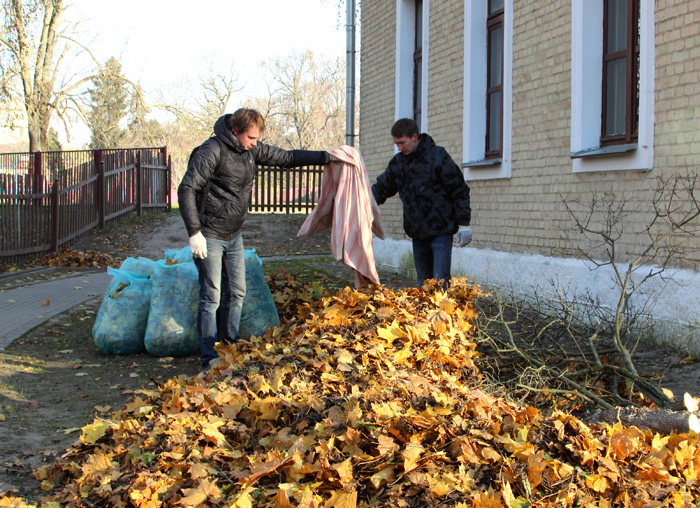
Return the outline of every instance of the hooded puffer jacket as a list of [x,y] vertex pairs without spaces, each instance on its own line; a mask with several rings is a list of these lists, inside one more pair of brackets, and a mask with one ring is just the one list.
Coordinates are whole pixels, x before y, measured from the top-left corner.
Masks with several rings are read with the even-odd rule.
[[[178,188],[178,197],[180,209],[189,237],[201,231],[206,238],[210,238],[229,241],[238,234],[246,216],[250,202],[253,183],[258,164],[285,167],[296,167],[310,165],[324,165],[330,162],[330,155],[324,151],[286,150],[259,142],[251,149],[245,150],[231,130],[230,123],[231,114],[227,114],[219,118],[214,124],[214,134],[227,148],[222,149],[216,139],[211,138],[203,143],[191,159],[185,174]],[[206,185],[210,179],[211,183],[207,197],[203,215],[199,213]],[[222,157],[220,170],[216,171],[217,164]]]
[[419,141],[414,151],[407,155],[399,152],[390,161],[385,171],[379,175],[376,182],[372,187],[372,191],[378,204],[382,204],[390,197],[398,193],[403,205],[403,216],[404,230],[409,237],[419,240],[427,240],[439,236],[456,234],[460,225],[469,226],[471,217],[470,198],[470,190],[463,177],[463,173],[444,148],[438,146],[428,134],[419,134]]

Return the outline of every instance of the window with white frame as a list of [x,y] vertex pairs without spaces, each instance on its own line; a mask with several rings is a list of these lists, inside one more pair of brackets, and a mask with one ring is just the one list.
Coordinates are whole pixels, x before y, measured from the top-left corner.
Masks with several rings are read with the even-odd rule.
[[574,0],[572,6],[572,59],[571,154],[574,172],[653,169],[654,68],[654,0]]
[[465,178],[471,180],[506,178],[511,176],[512,82],[512,24],[513,0],[465,0],[464,75],[464,133],[463,146]]
[[422,133],[428,131],[426,108],[427,102],[428,34],[428,26],[429,0],[397,0],[396,62],[396,87],[395,118],[413,118],[418,124]]

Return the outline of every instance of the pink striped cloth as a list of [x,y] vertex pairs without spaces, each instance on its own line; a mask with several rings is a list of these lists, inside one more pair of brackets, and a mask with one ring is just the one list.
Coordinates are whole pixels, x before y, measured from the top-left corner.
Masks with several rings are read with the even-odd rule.
[[370,189],[369,180],[362,155],[357,149],[347,144],[329,151],[331,155],[343,162],[332,162],[324,168],[321,191],[319,201],[300,228],[297,236],[309,236],[321,231],[331,228],[331,251],[334,257],[355,270],[355,286],[360,287],[368,279],[375,284],[380,284],[375,265],[372,238],[372,233],[384,240],[380,210]]

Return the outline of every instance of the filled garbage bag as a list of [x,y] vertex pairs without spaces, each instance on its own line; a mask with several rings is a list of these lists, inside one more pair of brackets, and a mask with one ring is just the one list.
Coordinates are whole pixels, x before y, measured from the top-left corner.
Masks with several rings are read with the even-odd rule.
[[165,261],[170,260],[170,264],[175,263],[180,263],[193,262],[193,257],[189,245],[180,249],[167,249],[164,255]]
[[244,252],[246,272],[246,294],[243,301],[239,331],[241,338],[247,339],[253,335],[260,336],[268,329],[279,325],[279,316],[269,287],[262,271],[262,260],[255,253],[255,248]]
[[151,354],[161,357],[172,356],[186,356],[200,351],[196,324],[199,289],[198,273],[193,261],[178,262],[172,258],[167,257],[156,262],[152,277],[152,297],[144,341],[146,350]]
[[143,352],[145,348],[144,339],[149,313],[150,302],[152,293],[152,283],[150,279],[142,275],[125,270],[108,267],[107,271],[114,277],[105,291],[92,331],[93,341],[100,351],[109,355],[127,355]]
[[119,269],[128,271],[137,274],[149,277],[153,272],[156,263],[154,260],[144,257],[127,257],[122,263]]

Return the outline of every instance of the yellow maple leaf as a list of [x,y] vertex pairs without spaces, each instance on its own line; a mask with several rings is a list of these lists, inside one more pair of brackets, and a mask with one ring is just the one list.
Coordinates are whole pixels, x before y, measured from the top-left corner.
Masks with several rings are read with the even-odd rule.
[[389,484],[394,482],[395,478],[394,466],[390,466],[382,469],[370,477],[370,481],[375,488],[375,489],[379,489],[382,484]]
[[333,491],[331,497],[325,503],[322,508],[355,508],[357,505],[357,491],[350,492],[338,491]]
[[[201,481],[196,488],[182,489],[183,496],[176,504],[188,507],[197,507],[209,500],[215,503],[219,501],[222,497],[222,493],[216,484],[216,480],[211,481],[205,478]],[[242,505],[240,508],[244,508]]]
[[117,464],[111,461],[111,454],[108,455],[98,450],[97,452],[89,456],[88,459],[81,469],[84,475],[102,475],[114,468]]
[[389,436],[384,435],[380,435],[377,437],[378,443],[377,450],[381,456],[394,454],[399,448],[394,439]]
[[332,468],[337,471],[340,479],[340,481],[343,486],[349,483],[353,480],[353,468],[352,463],[350,457],[344,461],[338,464],[333,465]]
[[611,486],[610,481],[606,476],[599,474],[592,474],[587,476],[585,482],[586,486],[591,489],[602,494],[606,492]]
[[404,471],[408,472],[415,468],[419,457],[425,450],[421,444],[415,443],[408,443],[402,454],[404,458]]
[[202,433],[206,438],[206,440],[218,446],[226,445],[226,437],[217,429],[226,423],[222,420],[217,421],[207,422],[200,422],[201,429]]
[[394,340],[407,337],[406,333],[400,328],[399,324],[395,318],[390,326],[383,326],[377,327],[377,335],[381,338],[385,339],[389,343],[393,343]]
[[397,414],[403,413],[400,401],[390,401],[392,402],[372,403],[372,409],[375,414],[379,420],[390,420],[394,418]]
[[249,402],[248,409],[258,414],[257,416],[262,420],[273,420],[277,419],[281,408],[278,406],[280,402],[278,398],[270,396],[263,399],[256,399]]
[[109,423],[101,420],[97,420],[90,424],[82,427],[82,434],[80,435],[80,439],[83,443],[88,444],[95,444],[97,440],[104,436],[107,430],[111,427]]

